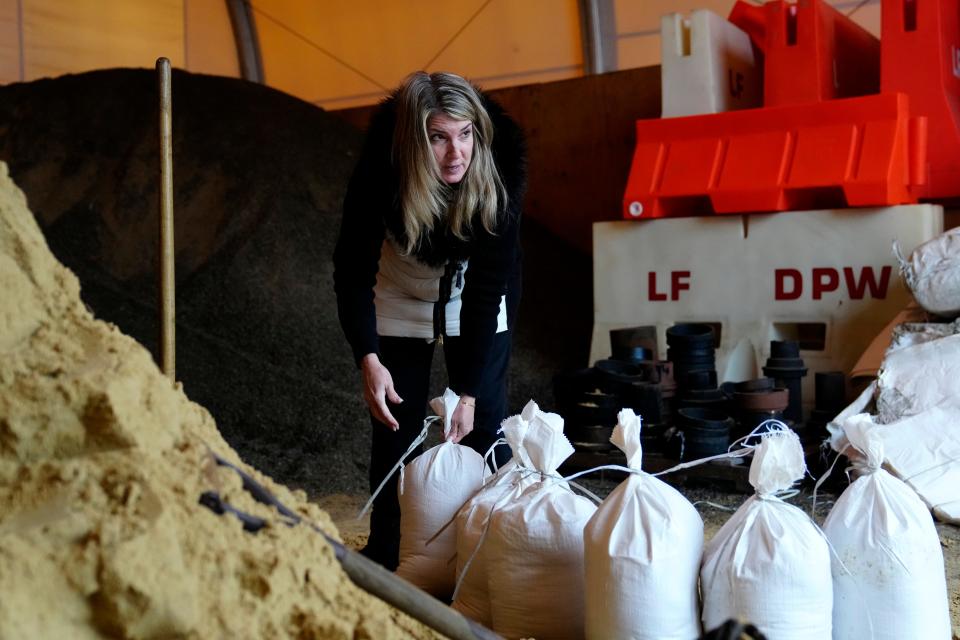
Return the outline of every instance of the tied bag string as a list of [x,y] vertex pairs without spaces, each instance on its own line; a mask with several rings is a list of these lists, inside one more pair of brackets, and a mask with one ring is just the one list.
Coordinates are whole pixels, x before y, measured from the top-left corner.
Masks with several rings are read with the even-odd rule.
[[[848,442],[837,454],[827,471],[815,482],[811,511],[811,520],[815,517],[818,496],[817,496],[819,489],[832,473],[837,463],[841,457],[852,445]],[[848,467],[846,470],[849,482],[849,471],[852,467]]]
[[719,454],[681,463],[664,470],[650,474],[640,469],[619,465],[603,465],[584,470],[565,477],[567,481],[602,470],[613,470],[638,475],[649,475],[657,477],[702,465],[715,460],[742,458],[752,454],[754,449],[758,445],[747,445],[735,450],[730,450],[737,445],[755,436],[765,432],[761,430],[778,424],[786,428],[781,422],[774,420],[767,420],[760,424],[750,433],[738,439],[731,443],[726,453]]
[[492,467],[494,476],[500,471],[497,463],[495,452],[497,446],[509,444],[503,437],[496,439],[483,456],[484,462]]
[[386,484],[396,471],[400,471],[402,480],[404,460],[411,454],[425,441],[428,431],[430,425],[440,420],[440,416],[429,416],[424,420],[424,424],[420,433],[413,441],[397,462],[385,476],[379,485],[356,517],[357,520],[362,519]]

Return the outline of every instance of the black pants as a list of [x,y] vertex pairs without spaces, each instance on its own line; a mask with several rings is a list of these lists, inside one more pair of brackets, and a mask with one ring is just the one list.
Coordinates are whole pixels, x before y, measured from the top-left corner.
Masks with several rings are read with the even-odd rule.
[[[370,491],[374,491],[420,432],[426,416],[434,343],[414,338],[380,337],[380,361],[391,374],[396,392],[404,401],[399,404],[388,403],[388,407],[400,425],[396,433],[371,416],[372,438],[370,473]],[[507,378],[511,341],[511,330],[496,335],[477,394],[473,431],[459,442],[483,455],[498,437],[497,433],[507,410]],[[398,565],[400,512],[397,494],[398,474],[394,473],[375,500],[371,512],[370,537],[364,554],[394,571]],[[449,387],[456,389],[468,363],[464,362],[460,338],[446,337],[443,345],[444,355],[450,380]],[[506,463],[512,455],[507,445],[497,446],[496,456],[498,465]],[[406,464],[422,452],[422,446],[406,458]]]

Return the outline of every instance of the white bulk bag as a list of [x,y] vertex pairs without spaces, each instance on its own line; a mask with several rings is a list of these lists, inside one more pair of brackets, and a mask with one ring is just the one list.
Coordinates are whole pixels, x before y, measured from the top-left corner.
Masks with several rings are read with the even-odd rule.
[[[482,486],[486,471],[482,456],[472,449],[446,440],[423,453],[402,469],[398,487],[398,496],[401,509],[399,563],[396,574],[438,598],[447,599],[452,595],[455,583],[456,530],[451,525],[434,539],[430,539],[451,520],[464,503]],[[448,388],[442,397],[431,400],[431,408],[444,419],[444,439],[448,437],[450,430],[450,418],[460,398]]]
[[903,259],[896,244],[894,249],[899,262],[901,274],[918,303],[926,310],[937,315],[952,318],[960,315],[960,228],[954,228],[918,246],[907,260]]
[[900,348],[888,352],[883,361],[878,380],[877,408],[883,422],[889,422],[907,416],[915,415],[942,403],[946,399],[960,395],[960,334],[957,334]]
[[[645,472],[631,475],[607,496],[586,525],[584,532],[586,579],[585,602],[585,638],[599,640],[689,640],[700,636],[698,583],[700,563],[703,551],[703,523],[695,508],[675,489]],[[639,471],[642,459],[640,434],[641,420],[630,408],[620,411],[611,441],[626,454],[628,467]]]
[[805,469],[802,447],[795,433],[785,427],[780,431],[773,431],[763,435],[760,445],[756,448],[748,479],[757,492],[743,504],[706,545],[701,573],[702,617],[704,629],[714,629],[731,617],[753,623],[770,640],[828,640],[831,636],[832,587],[830,557],[827,543],[806,513],[775,496],[802,477]]
[[[960,524],[960,493],[956,489],[960,480],[960,431],[956,428],[960,415],[960,335],[944,333],[956,331],[956,323],[939,325],[906,325],[894,332],[895,339],[883,361],[880,377],[828,425],[831,446],[839,452],[849,444],[843,429],[847,421],[867,419],[858,415],[869,410],[876,395],[876,415],[868,419],[874,424],[870,435],[883,443],[885,469],[914,489],[939,520]],[[856,449],[847,450],[848,457],[856,457]]]
[[824,531],[842,564],[834,559],[833,574],[834,596],[833,619],[834,636],[846,640],[890,640],[908,638],[947,640],[951,639],[951,626],[942,552],[938,534],[926,506],[912,489],[883,469],[884,447],[878,428],[867,415],[861,414],[846,420],[842,427],[850,445],[856,449],[855,467],[864,474],[852,483],[842,494],[826,519]]
[[960,493],[957,489],[960,484],[960,431],[957,427],[960,422],[960,396],[954,396],[919,414],[902,419],[893,423],[877,426],[871,433],[882,441],[884,449],[884,467],[914,490],[939,520],[960,526]]
[[493,512],[485,541],[491,611],[494,631],[508,638],[534,637],[546,640],[580,639],[584,633],[584,601],[583,528],[596,509],[592,502],[573,493],[565,481],[556,478],[557,468],[574,450],[563,434],[563,420],[556,414],[542,413],[531,420],[523,445],[533,468],[541,473],[518,499]]
[[482,544],[491,511],[517,498],[534,480],[531,473],[525,471],[530,467],[523,446],[523,440],[531,419],[541,411],[532,399],[519,415],[508,417],[502,424],[503,435],[513,453],[513,458],[485,483],[484,488],[465,504],[458,514],[456,522],[457,540],[457,577],[458,585],[452,607],[469,618],[487,627],[492,627],[486,554],[486,545]]

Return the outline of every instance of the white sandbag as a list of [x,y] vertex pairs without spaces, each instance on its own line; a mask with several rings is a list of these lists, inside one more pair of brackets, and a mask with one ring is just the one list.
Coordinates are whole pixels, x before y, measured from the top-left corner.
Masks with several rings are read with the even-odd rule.
[[952,318],[960,315],[960,228],[954,228],[918,246],[907,259],[903,259],[896,244],[894,249],[900,265],[900,273],[919,304],[928,311],[937,315]]
[[487,480],[483,489],[465,504],[458,514],[456,522],[457,540],[457,569],[456,574],[458,585],[452,607],[469,618],[487,627],[492,627],[486,553],[487,545],[482,543],[491,511],[502,506],[519,497],[535,480],[533,474],[524,471],[529,468],[529,461],[523,447],[523,440],[530,422],[540,411],[536,403],[531,400],[519,415],[508,417],[502,424],[503,436],[513,453],[513,458],[499,470],[495,476]]
[[714,629],[730,618],[738,618],[753,623],[770,640],[828,640],[831,636],[832,588],[830,556],[827,543],[805,512],[776,497],[777,493],[786,490],[804,475],[805,469],[802,447],[796,434],[784,428],[764,434],[751,463],[749,478],[757,493],[745,502],[706,545],[701,573],[702,617],[704,629]]
[[[482,486],[486,471],[486,466],[481,455],[469,447],[446,441],[423,453],[401,470],[398,491],[401,513],[398,575],[438,598],[447,599],[452,595],[455,583],[456,530],[450,525],[436,539],[429,540],[451,520],[464,503]],[[447,388],[443,397],[432,400],[431,405],[435,412],[444,419],[444,439],[448,437],[450,430],[450,418],[459,400],[455,393]]]
[[855,468],[862,475],[843,492],[826,519],[824,531],[838,557],[833,560],[834,605],[833,612],[834,636],[846,640],[898,640],[904,638],[951,639],[951,626],[942,552],[938,534],[926,506],[911,488],[880,467],[885,458],[880,430],[865,413],[844,421],[843,428],[849,442],[859,454]]
[[[584,532],[586,583],[585,598],[585,636],[592,640],[689,640],[700,636],[698,580],[703,548],[703,523],[695,508],[676,490],[653,476],[642,472],[631,475],[607,496],[586,525]],[[630,408],[620,411],[611,441],[627,455],[627,467],[640,471],[642,459],[640,434],[641,420]]]
[[534,469],[542,473],[517,500],[493,511],[485,542],[491,610],[494,630],[507,638],[533,637],[552,640],[579,639],[584,635],[584,601],[583,527],[596,510],[592,502],[573,493],[566,482],[556,478],[557,468],[574,450],[563,434],[563,420],[557,414],[545,413],[533,417],[523,444]]

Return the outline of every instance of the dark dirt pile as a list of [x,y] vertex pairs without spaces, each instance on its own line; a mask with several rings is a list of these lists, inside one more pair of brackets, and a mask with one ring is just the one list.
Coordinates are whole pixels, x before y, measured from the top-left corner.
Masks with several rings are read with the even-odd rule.
[[[175,72],[173,78],[174,177],[177,261],[177,376],[189,396],[210,410],[227,440],[251,461],[290,484],[323,494],[366,489],[369,422],[358,392],[359,378],[336,320],[330,259],[339,226],[340,204],[363,135],[330,113],[280,92],[240,80]],[[55,256],[80,277],[84,302],[96,313],[155,352],[158,332],[156,305],[157,166],[156,81],[153,71],[117,69],[0,87],[0,156],[25,194]],[[531,397],[550,405],[550,375],[560,368],[582,366],[587,356],[592,309],[589,257],[574,254],[527,219],[523,230],[526,253],[524,290],[513,360],[511,407],[518,410]],[[443,377],[438,368],[435,387],[442,388]]]

